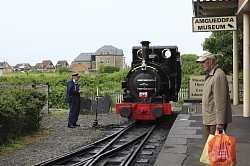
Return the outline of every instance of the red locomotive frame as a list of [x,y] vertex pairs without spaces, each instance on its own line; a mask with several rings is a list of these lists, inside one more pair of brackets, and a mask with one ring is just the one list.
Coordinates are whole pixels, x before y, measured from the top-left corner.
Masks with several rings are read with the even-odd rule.
[[156,119],[166,115],[171,115],[172,113],[171,108],[171,104],[167,103],[161,104],[163,103],[158,104],[160,103],[117,103],[116,106],[116,114],[120,114],[120,115],[129,119],[138,120],[156,120]]

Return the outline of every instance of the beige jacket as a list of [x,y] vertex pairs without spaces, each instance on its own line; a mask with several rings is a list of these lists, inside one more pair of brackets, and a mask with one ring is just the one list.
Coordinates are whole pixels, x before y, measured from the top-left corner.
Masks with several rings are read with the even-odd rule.
[[202,108],[203,124],[207,125],[226,124],[232,122],[232,114],[230,98],[229,93],[228,82],[225,74],[224,71],[216,66],[206,77],[204,85],[202,100]]

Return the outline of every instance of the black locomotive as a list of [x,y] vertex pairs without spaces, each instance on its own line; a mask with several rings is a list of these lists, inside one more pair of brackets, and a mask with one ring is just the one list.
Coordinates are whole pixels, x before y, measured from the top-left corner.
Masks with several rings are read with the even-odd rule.
[[142,46],[134,46],[132,52],[133,56],[133,60],[131,65],[131,69],[127,75],[122,83],[122,87],[124,90],[123,99],[123,103],[116,103],[116,113],[122,116],[130,119],[141,120],[154,120],[163,116],[171,114],[171,106],[169,102],[178,100],[178,93],[180,85],[181,71],[179,61],[177,61],[177,57],[179,54],[177,46],[149,46],[150,42],[148,41],[141,41]]

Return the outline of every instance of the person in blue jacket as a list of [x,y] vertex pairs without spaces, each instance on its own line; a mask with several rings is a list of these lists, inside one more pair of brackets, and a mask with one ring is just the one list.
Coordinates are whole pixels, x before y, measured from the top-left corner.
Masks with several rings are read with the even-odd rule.
[[78,73],[74,73],[73,75],[72,73],[72,79],[68,81],[67,85],[66,98],[66,102],[69,103],[70,113],[69,111],[68,123],[68,127],[71,128],[79,127],[81,125],[77,124],[78,118],[80,111],[80,93],[82,93],[81,89],[79,88],[78,81],[80,77]]

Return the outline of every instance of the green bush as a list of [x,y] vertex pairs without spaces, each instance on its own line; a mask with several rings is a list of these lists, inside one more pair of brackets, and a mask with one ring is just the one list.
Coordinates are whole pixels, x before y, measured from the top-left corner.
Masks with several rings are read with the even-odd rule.
[[60,108],[67,109],[68,107],[68,105],[66,103],[66,86],[51,86],[50,88],[49,103],[49,107],[52,108]]
[[104,69],[105,74],[106,73],[110,73],[119,72],[120,68],[116,66],[106,66]]
[[57,69],[57,71],[60,75],[64,73],[70,73],[71,72],[69,68],[65,67],[61,67]]
[[38,131],[40,124],[40,112],[42,108],[46,102],[46,94],[42,92],[35,89],[15,87],[16,88],[11,88],[1,89],[0,92],[2,94],[0,97],[0,144],[2,145],[9,140],[24,135]]
[[99,73],[103,74],[104,73],[110,73],[119,72],[120,70],[120,68],[116,66],[108,66],[100,65],[99,69]]
[[[40,74],[28,74],[30,75],[22,74],[17,74],[5,75],[0,78],[0,86],[8,84],[15,85],[28,85],[35,84],[40,85],[40,84],[44,85],[48,82],[50,84],[49,95],[49,108],[68,108],[67,104],[65,103],[67,82],[71,79],[71,73],[64,73],[60,75],[59,73],[42,73]],[[99,91],[111,92],[116,91],[121,91],[121,82],[129,70],[124,70],[122,71],[109,74],[105,73],[97,75],[86,75],[80,74],[80,78],[79,83],[80,88],[83,89],[83,96],[87,96],[90,94],[96,94],[97,88],[98,86]]]

